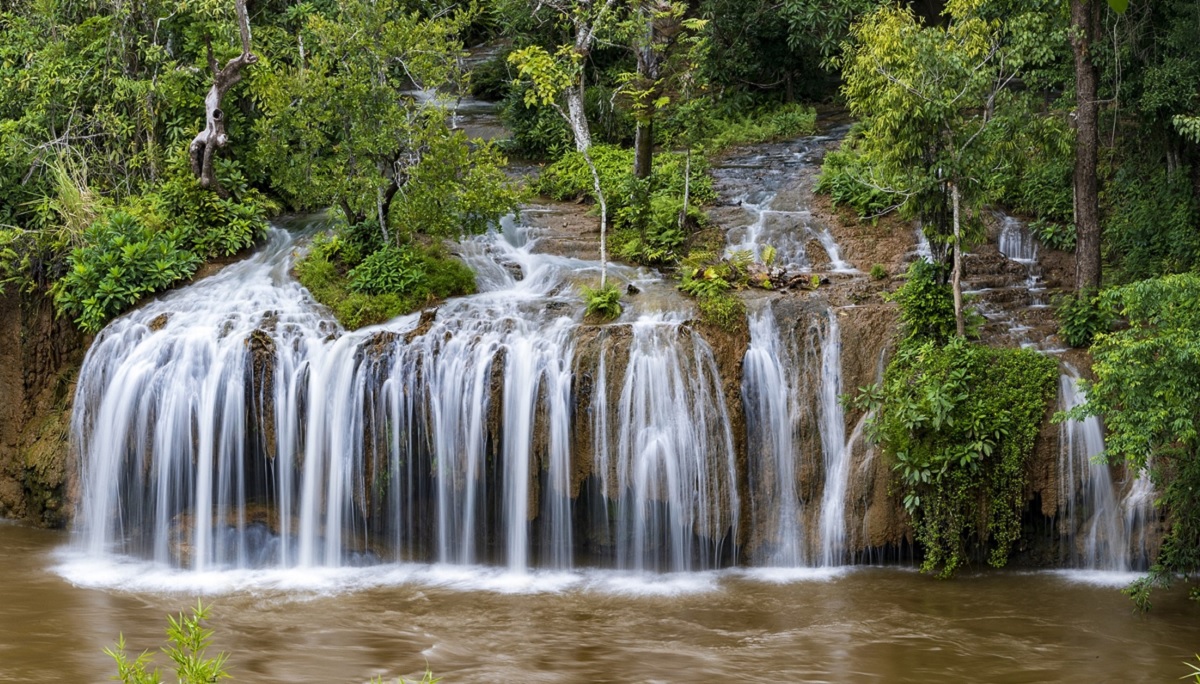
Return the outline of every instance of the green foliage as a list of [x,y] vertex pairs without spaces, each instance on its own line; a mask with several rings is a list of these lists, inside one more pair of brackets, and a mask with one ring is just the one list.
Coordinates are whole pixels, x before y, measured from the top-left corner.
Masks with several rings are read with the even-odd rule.
[[703,322],[721,329],[727,332],[735,332],[745,327],[746,323],[746,308],[744,302],[734,294],[727,292],[719,292],[711,294],[699,296],[696,301]]
[[616,285],[610,283],[601,287],[593,288],[586,286],[581,287],[581,291],[586,304],[585,315],[603,320],[612,320],[620,316],[622,309],[620,302],[622,294],[621,289]]
[[1074,251],[1076,243],[1075,228],[1073,224],[1064,224],[1038,219],[1028,225],[1030,231],[1042,244],[1052,249],[1070,252]]
[[706,100],[697,100],[682,106],[663,122],[663,129],[658,135],[668,139],[682,138],[690,140],[709,155],[715,155],[737,146],[760,144],[810,135],[816,132],[816,115],[813,107],[791,103],[783,104],[775,103],[723,113]]
[[371,294],[403,294],[411,291],[423,281],[426,275],[422,255],[410,248],[401,248],[386,246],[368,255],[360,264],[349,271],[347,275],[350,281],[350,289],[355,292],[363,292]]
[[883,387],[865,390],[862,403],[876,412],[870,426],[872,436],[894,460],[907,512],[913,517],[916,536],[924,551],[923,570],[949,576],[970,559],[973,544],[990,547],[989,564],[1002,567],[1020,533],[1020,512],[1024,503],[1025,463],[1032,450],[1047,403],[1053,398],[1058,371],[1054,360],[1033,351],[985,347],[952,336],[944,343],[907,339],[885,370]]
[[829,195],[833,204],[848,206],[856,212],[861,220],[878,218],[896,208],[897,199],[881,185],[885,180],[873,178],[873,166],[855,146],[855,136],[851,135],[843,143],[840,149],[828,153],[823,161],[821,173],[814,188],[817,193]]
[[1063,340],[1071,347],[1081,348],[1089,346],[1098,334],[1106,332],[1112,326],[1113,316],[1106,302],[1092,293],[1083,293],[1078,295],[1069,295],[1062,298],[1058,304],[1057,311],[1059,322],[1059,333]]
[[882,264],[877,263],[873,264],[869,272],[870,277],[875,280],[884,280],[888,278],[889,274],[887,268]]
[[[690,166],[691,179],[688,217],[682,222],[685,171],[688,167],[685,154],[658,153],[649,179],[635,179],[632,172],[633,150],[597,144],[591,148],[590,154],[600,176],[602,189],[613,221],[612,252],[616,256],[647,265],[672,264],[679,260],[681,249],[694,227],[707,221],[698,206],[716,198],[707,164],[701,157],[693,157]],[[595,199],[593,179],[582,154],[572,151],[544,170],[537,181],[536,190],[557,200],[585,198]]]
[[1198,269],[1200,263],[1200,204],[1187,177],[1181,173],[1169,175],[1162,169],[1147,170],[1142,163],[1131,163],[1119,170],[1105,198],[1111,207],[1104,225],[1104,250],[1111,268],[1110,273],[1114,281],[1120,283],[1161,275]]
[[[168,616],[167,639],[168,645],[161,649],[174,664],[179,684],[208,684],[230,677],[225,668],[228,657],[224,652],[210,658],[206,656],[214,632],[201,624],[208,619],[208,609],[198,602],[190,617],[181,613],[178,617]],[[157,668],[152,671],[146,671],[151,664],[151,654],[147,651],[132,659],[127,655],[125,640],[121,634],[114,649],[105,649],[105,653],[114,659],[117,666],[117,674],[114,678],[125,684],[159,684],[163,681]]]
[[55,286],[55,304],[61,314],[71,316],[84,332],[96,333],[112,318],[134,305],[141,299],[192,275],[201,261],[195,253],[183,246],[186,238],[182,230],[155,233],[130,213],[116,212],[107,218],[96,222],[84,232],[84,245],[72,251],[68,259],[70,270]]
[[[608,145],[594,145],[589,152],[601,178],[601,188],[609,202],[610,213],[617,217],[623,209],[628,211],[634,193],[633,164],[633,151]],[[557,200],[594,199],[593,180],[582,154],[572,151],[545,168],[534,189],[547,196]],[[664,195],[682,199],[685,181],[685,156],[681,154],[658,154],[650,180],[649,196]],[[690,194],[692,204],[703,204],[716,198],[707,164],[701,158],[693,157],[691,164]]]
[[1188,273],[1145,280],[1105,291],[1100,300],[1128,322],[1126,327],[1097,335],[1092,347],[1094,382],[1087,385],[1087,402],[1070,413],[1070,417],[1103,416],[1107,430],[1105,456],[1111,461],[1124,461],[1133,473],[1149,472],[1160,497],[1156,503],[1167,511],[1168,529],[1149,578],[1132,592],[1148,605],[1149,589],[1168,582],[1176,573],[1191,574],[1200,571],[1200,499],[1195,493],[1200,490],[1200,349],[1200,275]]
[[344,327],[354,329],[387,321],[448,297],[474,293],[476,285],[473,272],[461,261],[444,253],[439,247],[408,244],[400,247],[384,246],[371,250],[373,225],[344,227],[330,235],[317,236],[305,257],[296,263],[294,271],[298,281],[308,289],[316,300],[329,308]]
[[921,259],[914,262],[909,268],[905,284],[886,298],[899,304],[904,338],[908,341],[931,341],[940,345],[956,335],[956,323],[951,288],[945,282],[946,270],[944,266]]

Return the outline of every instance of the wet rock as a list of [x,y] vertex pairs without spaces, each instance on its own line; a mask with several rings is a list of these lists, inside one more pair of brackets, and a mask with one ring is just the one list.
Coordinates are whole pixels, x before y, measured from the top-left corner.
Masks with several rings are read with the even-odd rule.
[[171,314],[167,313],[162,313],[151,320],[148,324],[149,329],[152,331],[157,332],[163,329],[171,318]]
[[436,320],[438,308],[423,310],[420,315],[416,326],[410,331],[404,334],[404,344],[411,344],[415,338],[424,336],[431,330]]

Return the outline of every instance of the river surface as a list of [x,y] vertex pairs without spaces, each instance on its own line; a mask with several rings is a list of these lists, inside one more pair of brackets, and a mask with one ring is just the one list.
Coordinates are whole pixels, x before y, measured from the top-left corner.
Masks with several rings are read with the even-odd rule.
[[985,572],[944,582],[901,568],[787,571],[730,571],[654,577],[602,573],[508,575],[499,570],[407,566],[319,571],[248,571],[205,574],[160,570],[144,564],[106,565],[70,556],[65,534],[0,524],[0,682],[103,682],[114,669],[102,651],[123,631],[132,652],[159,647],[167,613],[184,610],[200,596],[211,606],[216,649],[228,651],[230,672],[238,682],[365,682],[374,676],[417,678],[426,664],[447,682],[1176,682],[1200,644],[1200,624],[1193,606],[1177,592],[1160,596],[1151,614],[1134,615],[1131,603],[1114,588],[1129,576],[1051,573]]

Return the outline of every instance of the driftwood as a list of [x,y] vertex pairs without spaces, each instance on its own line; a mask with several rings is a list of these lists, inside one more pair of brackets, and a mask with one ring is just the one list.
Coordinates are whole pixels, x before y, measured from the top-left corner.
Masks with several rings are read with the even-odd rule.
[[227,195],[215,175],[213,168],[214,153],[228,144],[223,113],[221,109],[221,101],[228,90],[242,79],[244,68],[257,62],[259,57],[251,52],[251,38],[248,14],[244,0],[235,0],[236,9],[243,52],[227,62],[224,67],[220,68],[214,55],[210,40],[206,38],[208,62],[213,75],[212,85],[205,99],[206,126],[191,142],[189,152],[192,171],[199,179],[201,186],[212,189],[223,196]]

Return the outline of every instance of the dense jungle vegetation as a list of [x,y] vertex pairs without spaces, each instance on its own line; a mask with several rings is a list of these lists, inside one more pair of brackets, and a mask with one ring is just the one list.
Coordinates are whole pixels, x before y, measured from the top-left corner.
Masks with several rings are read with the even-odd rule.
[[[738,288],[771,286],[771,254],[723,256],[723,234],[707,223],[702,206],[714,198],[708,161],[732,146],[804,135],[817,127],[814,105],[848,109],[856,121],[840,150],[827,156],[818,189],[863,222],[892,214],[921,223],[938,263],[916,266],[894,297],[904,310],[904,337],[881,385],[863,392],[860,405],[876,410],[875,435],[896,461],[898,481],[931,569],[948,573],[964,561],[967,542],[990,544],[992,562],[1003,564],[1015,535],[1021,469],[1053,382],[1053,364],[1031,353],[990,349],[973,340],[971,314],[961,295],[962,251],[983,239],[985,207],[1001,207],[1027,219],[1044,246],[1076,253],[1076,290],[1060,302],[1063,339],[1092,351],[1095,376],[1079,414],[1103,415],[1110,432],[1107,459],[1154,476],[1170,528],[1157,564],[1135,594],[1200,568],[1200,280],[1200,5],[1192,0],[956,0],[906,3],[875,0],[318,0],[0,0],[0,279],[11,287],[51,294],[59,312],[91,334],[145,297],[193,277],[201,263],[241,253],[262,238],[269,218],[283,212],[329,210],[335,225],[296,266],[297,277],[350,328],[378,322],[474,288],[472,273],[451,254],[452,239],[485,231],[530,193],[594,202],[601,236],[599,254],[673,272],[709,323],[732,329],[745,323]],[[455,125],[454,106],[465,95],[498,102],[511,137],[497,142],[470,140]],[[604,276],[585,292],[591,316],[618,316],[621,294]],[[504,173],[509,155],[546,164],[537,181],[523,185]]]

